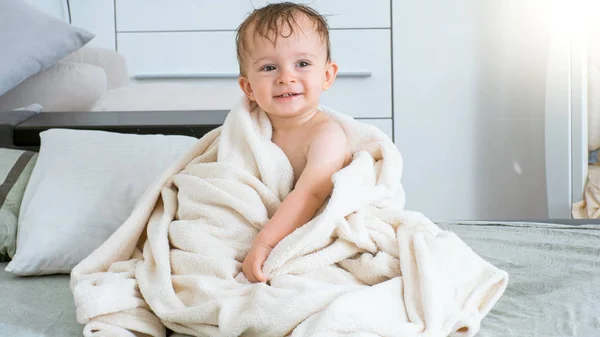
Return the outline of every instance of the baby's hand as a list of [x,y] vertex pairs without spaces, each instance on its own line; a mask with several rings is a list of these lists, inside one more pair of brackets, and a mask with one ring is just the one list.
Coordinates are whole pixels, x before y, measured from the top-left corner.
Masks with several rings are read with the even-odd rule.
[[266,282],[267,280],[262,271],[262,267],[264,262],[267,258],[272,250],[272,247],[266,244],[263,244],[259,242],[255,242],[250,249],[247,254],[243,262],[242,269],[248,280],[253,283],[258,282]]

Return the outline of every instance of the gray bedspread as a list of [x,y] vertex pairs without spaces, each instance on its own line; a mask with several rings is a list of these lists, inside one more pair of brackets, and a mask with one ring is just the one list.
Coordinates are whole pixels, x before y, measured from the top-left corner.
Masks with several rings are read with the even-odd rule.
[[[478,254],[498,267],[508,271],[510,276],[509,285],[504,295],[483,322],[479,336],[484,337],[516,336],[521,337],[541,337],[600,336],[600,225],[586,225],[574,226],[555,224],[527,223],[441,223],[440,227],[455,232]],[[68,275],[21,278],[14,277],[4,271],[5,263],[0,263],[0,337],[69,337],[82,336],[82,326],[76,322],[72,295],[69,289]]]
[[69,288],[69,275],[55,275],[39,277],[17,277],[3,270],[8,263],[0,263],[0,337],[77,337],[82,336],[83,326],[77,323],[75,316],[75,307],[72,294]]
[[509,273],[509,284],[504,295],[482,323],[481,330],[477,336],[486,337],[515,336],[524,337],[563,337],[578,336],[589,337],[600,336],[600,225],[571,226],[567,225],[527,223],[497,224],[464,224],[439,224],[443,228],[455,232],[477,253],[488,261]]

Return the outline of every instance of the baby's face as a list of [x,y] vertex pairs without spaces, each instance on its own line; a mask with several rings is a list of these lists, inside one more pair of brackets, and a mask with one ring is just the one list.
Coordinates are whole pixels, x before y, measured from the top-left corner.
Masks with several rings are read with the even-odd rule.
[[289,29],[284,29],[281,35],[277,39],[275,45],[270,41],[261,37],[249,38],[249,49],[244,60],[245,75],[239,79],[240,86],[249,99],[256,102],[264,111],[273,116],[284,117],[300,116],[313,111],[317,109],[321,92],[331,85],[337,73],[337,64],[327,61],[326,45],[312,23],[308,18],[299,15],[296,19],[300,27],[295,27],[295,32],[288,37]]

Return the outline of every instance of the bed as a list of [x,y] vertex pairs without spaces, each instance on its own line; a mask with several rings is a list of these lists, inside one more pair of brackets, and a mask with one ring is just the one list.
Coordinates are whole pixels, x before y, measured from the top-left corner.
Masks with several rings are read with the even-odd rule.
[[54,275],[39,277],[17,277],[10,273],[4,271],[7,263],[0,263],[0,290],[2,297],[0,308],[2,315],[0,319],[0,336],[31,337],[59,337],[82,336],[82,326],[77,323],[75,316],[75,307],[69,285],[69,275]]
[[[600,228],[600,224],[564,221],[563,223],[520,222],[452,223],[440,223],[440,227],[457,233],[476,253],[510,274],[509,286],[501,299],[483,322],[479,337],[517,336],[563,337],[578,336],[600,336]],[[31,336],[58,337],[81,336],[82,326],[75,321],[75,309],[67,275],[19,278],[4,271],[5,263],[1,263],[0,291],[3,295],[0,309],[3,313],[0,319],[0,336],[27,337]]]
[[581,222],[577,225],[523,222],[524,223],[465,223],[441,224],[441,226],[456,233],[481,256],[495,265],[507,271],[510,276],[509,285],[504,295],[483,322],[480,336],[490,337],[501,336],[600,336],[600,267],[600,225]]
[[[519,222],[450,222],[438,223],[441,228],[455,232],[479,255],[496,266],[507,271],[510,276],[508,288],[500,300],[483,322],[479,336],[487,337],[508,336],[542,336],[547,337],[600,336],[600,253],[600,221],[588,220],[565,220],[561,221]],[[58,337],[82,336],[83,326],[75,321],[75,309],[67,275],[17,277],[4,271],[5,263],[0,263],[0,291],[2,295],[0,303],[0,336],[27,337],[31,336]],[[222,123],[226,112],[216,111],[200,117],[197,112],[171,112],[154,112],[141,118],[133,112],[94,112],[92,116],[65,114],[34,115],[24,112],[5,119],[0,137],[13,143],[1,145],[23,148],[37,148],[38,132],[53,127],[61,127],[142,133],[157,132],[200,136]]]

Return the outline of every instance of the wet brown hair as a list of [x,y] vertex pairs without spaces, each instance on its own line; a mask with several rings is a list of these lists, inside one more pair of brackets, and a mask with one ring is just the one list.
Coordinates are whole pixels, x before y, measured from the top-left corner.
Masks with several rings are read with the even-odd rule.
[[[265,38],[275,44],[279,36],[286,38],[292,35],[299,26],[296,17],[298,14],[306,16],[314,25],[316,30],[321,36],[323,41],[326,45],[327,61],[331,60],[329,29],[328,25],[324,17],[315,10],[308,6],[290,2],[285,2],[281,3],[273,3],[259,9],[255,9],[241,24],[237,29],[236,38],[236,43],[237,55],[240,71],[240,75],[244,76],[243,61],[244,57],[248,52],[248,42],[249,32],[251,32],[253,38],[260,37]],[[289,35],[283,35],[284,28],[289,28]]]

